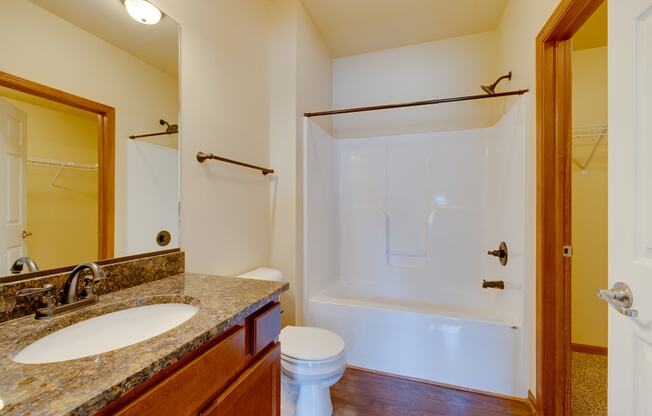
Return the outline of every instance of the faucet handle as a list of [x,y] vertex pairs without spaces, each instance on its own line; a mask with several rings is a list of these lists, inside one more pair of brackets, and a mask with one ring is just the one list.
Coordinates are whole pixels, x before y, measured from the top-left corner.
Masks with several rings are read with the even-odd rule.
[[16,297],[27,297],[32,295],[50,292],[54,292],[54,285],[49,283],[42,286],[44,287],[38,288],[28,288],[22,289],[17,292],[16,293]]
[[40,288],[27,288],[19,290],[15,295],[17,299],[21,299],[29,297],[38,294],[42,294],[41,301],[43,306],[47,308],[52,308],[56,306],[55,286],[49,283]]
[[84,286],[84,293],[82,297],[83,299],[87,299],[97,297],[96,289],[96,285],[100,284],[106,279],[106,275],[102,269],[98,267],[96,271],[97,275],[94,273],[87,273],[83,275],[85,285]]
[[490,250],[487,254],[491,256],[497,257],[502,265],[504,266],[507,264],[508,258],[508,251],[507,246],[505,242],[501,242],[498,249],[496,250]]

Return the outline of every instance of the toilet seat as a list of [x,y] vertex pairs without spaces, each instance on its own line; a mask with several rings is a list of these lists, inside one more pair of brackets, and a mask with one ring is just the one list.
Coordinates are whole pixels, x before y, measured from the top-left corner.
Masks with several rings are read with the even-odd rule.
[[345,344],[341,337],[334,333],[325,329],[309,327],[296,327],[288,326],[282,330],[280,335],[281,347],[281,364],[283,372],[290,377],[300,377],[305,380],[316,378],[316,379],[334,377],[339,378],[346,367]]
[[338,356],[344,352],[345,347],[345,343],[343,339],[335,333],[321,328],[288,326],[283,329],[280,334],[281,350],[281,355],[289,359],[300,361],[309,361],[322,362],[337,359]]

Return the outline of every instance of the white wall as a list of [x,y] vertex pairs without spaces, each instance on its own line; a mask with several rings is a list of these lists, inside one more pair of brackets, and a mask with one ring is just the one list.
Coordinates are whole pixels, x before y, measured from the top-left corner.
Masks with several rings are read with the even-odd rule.
[[[284,297],[284,324],[300,323],[302,310],[302,257],[300,251],[302,246],[301,145],[303,134],[303,113],[318,108],[331,108],[331,60],[330,55],[314,23],[299,0],[279,0],[270,3],[271,30],[270,35],[270,64],[271,164],[278,171],[272,183],[272,203],[270,215],[271,231],[270,265],[282,271],[292,288]],[[322,125],[329,129],[328,120],[323,119]]]
[[182,132],[180,140],[181,158],[181,246],[186,252],[186,267],[187,271],[231,275],[268,263],[270,234],[269,223],[269,178],[248,169],[212,161],[200,165],[195,158],[197,151],[205,151],[263,166],[269,165],[269,124],[268,5],[266,0],[196,0],[180,2],[173,0],[156,0],[155,3],[181,25],[181,65],[180,80],[181,92]]
[[338,259],[340,279],[388,284],[393,290],[385,296],[401,298],[400,294],[410,282],[417,282],[423,293],[430,293],[440,288],[479,289],[481,284],[485,233],[484,208],[487,202],[487,162],[486,155],[488,131],[484,129],[338,140],[338,162],[339,224]]
[[[335,108],[363,106],[479,94],[484,94],[479,85],[491,83],[498,75],[498,39],[496,31],[488,32],[336,59],[333,64],[333,103]],[[437,131],[448,131],[492,126],[501,115],[492,99],[470,102],[342,115],[333,118],[335,137],[359,137]]]
[[3,0],[0,7],[0,70],[111,106],[116,108],[116,170],[115,255],[125,254],[126,202],[127,167],[126,162],[126,145],[129,135],[141,132],[156,131],[161,128],[157,121],[163,117],[171,122],[176,121],[178,112],[178,95],[177,80],[168,74],[147,64],[137,58],[25,0]]
[[536,267],[535,247],[536,227],[536,122],[535,118],[536,74],[536,37],[539,32],[560,0],[509,0],[498,27],[499,51],[498,71],[502,73],[511,70],[513,75],[510,87],[514,89],[530,88],[528,107],[527,111],[529,124],[526,146],[527,157],[526,161],[527,205],[527,241],[524,261],[527,266],[530,288],[529,310],[530,314],[530,348],[529,383],[531,392],[536,393]]
[[[126,249],[128,255],[151,252],[179,246],[179,150],[168,147],[136,140],[132,140],[127,143],[127,163],[130,179],[127,185],[127,242]],[[170,244],[161,247],[157,241],[157,234],[163,230],[168,231],[171,236]]]

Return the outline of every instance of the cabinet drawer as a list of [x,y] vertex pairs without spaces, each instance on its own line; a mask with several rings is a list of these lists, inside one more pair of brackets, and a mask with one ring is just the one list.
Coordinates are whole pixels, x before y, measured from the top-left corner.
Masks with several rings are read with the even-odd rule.
[[280,416],[280,344],[277,343],[274,347],[270,349],[254,364],[247,370],[219,396],[202,412],[200,416]]
[[251,344],[252,354],[255,356],[261,352],[268,346],[276,341],[280,333],[281,311],[280,303],[275,303],[259,314],[254,315],[250,320],[252,334],[251,339]]
[[149,415],[196,415],[198,410],[212,397],[225,387],[238,373],[244,369],[248,362],[246,351],[246,331],[242,326],[234,333],[153,387],[115,414],[122,415],[144,416]]

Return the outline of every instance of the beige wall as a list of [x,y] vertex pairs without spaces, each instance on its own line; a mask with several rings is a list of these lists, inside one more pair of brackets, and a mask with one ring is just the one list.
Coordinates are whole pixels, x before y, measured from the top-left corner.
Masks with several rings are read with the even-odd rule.
[[[608,305],[595,296],[596,290],[608,287],[607,198],[608,194],[607,179],[607,140],[603,139],[586,172],[573,165],[572,233],[573,237],[572,286],[572,339],[574,343],[607,347],[607,317]],[[607,47],[573,51],[573,123],[575,127],[607,125],[607,81]],[[583,165],[594,147],[591,145],[583,145],[579,142],[573,145],[573,157]]]
[[201,150],[263,166],[270,165],[270,107],[268,46],[269,24],[268,0],[195,0],[182,2],[174,0],[154,0],[159,7],[181,25],[181,61],[180,76],[182,121],[181,150],[181,246],[186,252],[186,270],[231,276],[270,262],[270,186],[273,179],[250,170],[217,162],[197,163],[194,155]]
[[130,134],[160,130],[159,119],[164,118],[171,122],[176,121],[178,112],[178,95],[177,80],[168,74],[151,66],[122,50],[117,48],[40,8],[27,0],[2,0],[0,7],[0,70],[108,105],[116,108],[116,255],[122,254],[124,250],[126,215],[126,143]]
[[[469,95],[482,94],[480,84],[493,82],[498,73],[498,39],[496,31],[482,33],[340,58],[333,61],[333,103],[335,108],[344,108]],[[451,104],[343,115],[336,116],[333,121],[333,130],[336,137],[366,137],[430,131],[448,131],[493,126],[500,116],[498,103],[492,99]]]
[[[302,209],[301,179],[303,127],[303,113],[331,107],[331,57],[314,23],[299,0],[280,0],[270,3],[271,28],[270,35],[270,110],[271,114],[270,139],[270,161],[278,173],[271,187],[271,210],[270,215],[271,233],[270,266],[281,270],[292,287],[284,299],[284,324],[302,323]],[[324,128],[330,129],[330,120],[326,118],[319,120]]]
[[529,190],[528,205],[529,219],[527,217],[529,248],[525,254],[526,262],[529,266],[530,296],[528,310],[525,315],[530,317],[530,333],[528,337],[529,344],[530,360],[529,372],[530,376],[530,390],[536,393],[536,268],[535,247],[536,225],[536,150],[535,146],[536,134],[535,105],[536,89],[536,36],[558,4],[560,0],[509,0],[500,22],[498,30],[499,42],[499,62],[498,67],[500,74],[511,70],[514,74],[509,88],[530,88],[528,103],[530,123],[528,147],[529,158],[527,165],[529,170],[527,180]]
[[[27,239],[27,254],[35,260],[40,268],[53,268],[97,259],[98,242],[97,238],[98,222],[98,171],[88,171],[64,169],[52,187],[48,186],[59,168],[32,164],[27,164],[27,229],[34,234]],[[86,163],[97,163],[98,155],[98,123],[94,114],[85,117],[11,99],[6,99],[27,114],[27,156]]]

